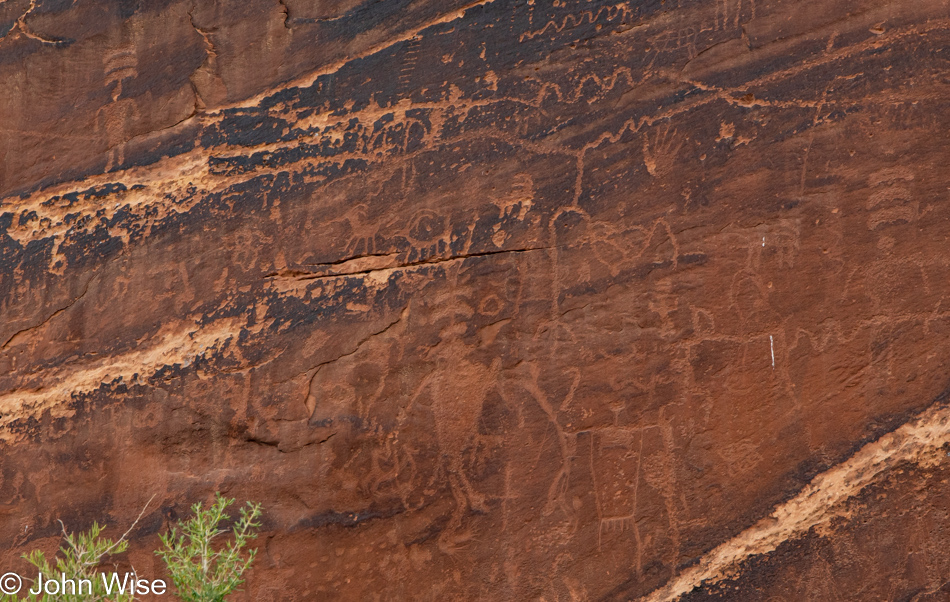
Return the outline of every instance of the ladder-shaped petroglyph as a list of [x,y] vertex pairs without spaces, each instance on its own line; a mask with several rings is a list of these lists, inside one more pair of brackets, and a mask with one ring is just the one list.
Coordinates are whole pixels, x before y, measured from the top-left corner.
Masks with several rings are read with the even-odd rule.
[[398,79],[398,98],[404,98],[409,96],[413,73],[419,57],[421,42],[420,38],[417,36],[410,39],[407,44]]
[[110,150],[109,157],[105,170],[107,172],[124,163],[124,143],[127,127],[139,117],[139,110],[134,99],[122,97],[123,85],[126,80],[137,76],[138,60],[134,48],[118,49],[107,56],[104,63],[105,86],[112,89],[111,96],[112,102],[102,107],[98,113],[96,123],[97,132],[104,136]]

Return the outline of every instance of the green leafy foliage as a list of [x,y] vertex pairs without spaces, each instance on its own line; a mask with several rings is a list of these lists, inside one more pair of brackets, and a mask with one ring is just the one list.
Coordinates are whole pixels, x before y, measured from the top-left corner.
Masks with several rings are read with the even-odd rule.
[[63,543],[52,565],[41,551],[37,550],[22,556],[47,579],[59,580],[61,575],[73,581],[75,585],[55,589],[58,593],[54,595],[44,593],[31,594],[29,590],[36,588],[28,582],[24,584],[19,596],[7,595],[0,596],[1,601],[24,600],[43,602],[98,602],[102,601],[127,602],[135,599],[131,593],[117,594],[114,589],[112,595],[108,594],[103,580],[96,570],[108,556],[124,552],[128,546],[125,536],[114,542],[110,539],[100,537],[104,528],[95,522],[88,531],[77,534],[67,533],[63,527]]
[[[161,536],[162,548],[156,552],[166,563],[181,600],[189,602],[220,602],[243,583],[243,575],[253,561],[257,550],[244,550],[260,526],[261,505],[250,503],[240,510],[240,516],[230,530],[220,528],[221,524],[231,520],[226,511],[234,501],[217,494],[214,504],[206,510],[199,503],[192,506],[193,517],[174,526],[168,534]],[[148,503],[129,529],[116,541],[102,537],[103,527],[96,523],[87,531],[76,534],[68,533],[63,525],[63,543],[51,563],[39,549],[23,556],[43,577],[42,583],[56,593],[30,594],[42,582],[26,579],[17,595],[0,594],[0,602],[23,600],[34,602],[130,602],[137,600],[132,572],[120,574],[100,568],[109,556],[125,552],[128,547],[127,537],[146,510]]]
[[255,548],[243,553],[249,541],[257,536],[255,531],[261,524],[255,520],[261,516],[261,506],[250,502],[240,510],[240,517],[230,530],[231,538],[225,537],[221,544],[217,540],[230,531],[220,528],[221,523],[231,519],[226,513],[227,509],[234,501],[216,494],[215,502],[206,510],[200,503],[192,506],[193,517],[172,527],[170,533],[161,536],[162,548],[155,552],[164,560],[181,599],[187,602],[223,602],[226,596],[237,589],[243,582],[242,576],[254,560],[256,553]]

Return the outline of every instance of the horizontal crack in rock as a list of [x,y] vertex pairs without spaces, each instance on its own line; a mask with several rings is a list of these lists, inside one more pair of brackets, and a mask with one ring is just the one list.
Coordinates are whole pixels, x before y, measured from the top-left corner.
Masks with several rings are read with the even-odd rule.
[[244,440],[249,443],[265,447],[275,448],[279,453],[288,454],[297,452],[309,447],[321,445],[327,442],[334,437],[337,433],[333,432],[326,437],[288,448],[282,448],[280,440],[267,440],[254,437],[250,437]]
[[[367,255],[323,264],[313,264],[313,267],[324,267],[330,269],[330,273],[321,274],[297,269],[285,270],[265,274],[264,279],[284,279],[288,278],[301,281],[365,275],[383,271],[391,271],[462,260],[470,258],[485,257],[504,254],[523,253],[541,250],[547,250],[553,247],[536,247],[532,248],[490,251],[425,260],[398,265],[385,265],[386,260],[393,260],[398,254]],[[368,263],[366,259],[371,259],[381,258],[384,263],[380,265],[363,268]],[[346,267],[358,267],[358,269],[347,270]]]

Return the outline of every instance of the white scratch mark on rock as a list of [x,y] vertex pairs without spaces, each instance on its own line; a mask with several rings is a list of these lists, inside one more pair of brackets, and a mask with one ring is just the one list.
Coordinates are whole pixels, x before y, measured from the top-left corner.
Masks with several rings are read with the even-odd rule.
[[770,346],[771,356],[772,368],[774,371],[775,365],[774,344],[773,337],[772,335],[769,336],[770,340]]

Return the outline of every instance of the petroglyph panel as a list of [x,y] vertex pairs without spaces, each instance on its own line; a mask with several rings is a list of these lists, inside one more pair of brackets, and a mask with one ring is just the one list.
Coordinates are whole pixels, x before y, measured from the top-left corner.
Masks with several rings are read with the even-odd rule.
[[[680,596],[836,600],[938,595],[948,578],[933,535],[909,528],[898,544],[915,550],[890,590],[881,577],[894,569],[881,534],[917,523],[894,509],[898,498],[939,523],[946,430],[950,212],[947,207],[947,6],[937,1],[910,4],[725,0],[616,2],[576,1],[163,3],[147,6],[63,4],[0,2],[0,178],[0,536],[10,568],[22,552],[52,543],[61,527],[129,523],[154,492],[159,502],[135,532],[127,561],[148,573],[157,534],[191,503],[216,491],[264,503],[267,523],[246,599],[329,600],[672,600]],[[875,549],[852,563],[840,559],[851,550]]]

